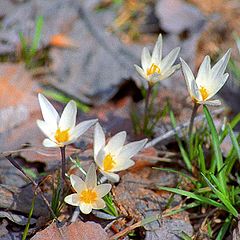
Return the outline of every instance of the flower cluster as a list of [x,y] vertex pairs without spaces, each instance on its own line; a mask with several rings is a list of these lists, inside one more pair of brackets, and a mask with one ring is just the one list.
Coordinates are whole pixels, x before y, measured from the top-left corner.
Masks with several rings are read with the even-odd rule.
[[[147,139],[130,143],[124,145],[126,138],[126,131],[120,132],[112,137],[107,144],[103,130],[97,119],[84,121],[76,125],[76,120],[77,110],[76,103],[72,100],[67,104],[62,113],[61,118],[53,106],[43,95],[39,94],[38,96],[43,118],[45,120],[37,120],[37,124],[43,133],[47,137],[43,142],[44,147],[58,147],[62,148],[74,142],[92,126],[95,124],[94,139],[94,160],[100,172],[111,182],[119,182],[119,176],[115,173],[124,170],[134,165],[134,161],[131,158],[143,148],[147,141]],[[65,198],[65,202],[74,206],[79,206],[81,211],[86,214],[90,213],[94,209],[101,209],[105,207],[105,203],[102,198],[111,190],[111,184],[103,184],[97,185],[97,176],[95,167],[93,163],[90,167],[86,175],[85,183],[82,179],[75,175],[71,175],[70,178],[71,184],[76,193],[70,195]]]
[[[230,56],[231,50],[228,50],[224,56],[211,68],[210,61],[210,57],[208,56],[205,57],[199,69],[197,77],[195,78],[191,70],[187,64],[184,60],[180,58],[182,69],[189,93],[194,102],[198,104],[218,105],[221,104],[219,100],[211,100],[223,86],[228,78],[229,74],[225,72]],[[148,49],[146,48],[143,49],[141,59],[142,68],[136,65],[135,66],[137,72],[150,84],[148,85],[152,85],[159,81],[167,78],[173,74],[180,66],[178,65],[173,65],[177,58],[179,53],[180,49],[179,47],[174,49],[164,58],[162,58],[162,38],[161,34],[160,34],[156,43],[153,50],[152,57],[150,54]]]
[[[94,152],[93,156],[95,164],[91,165],[88,170],[84,181],[76,175],[70,175],[70,181],[75,193],[65,197],[65,202],[74,206],[79,206],[82,213],[89,214],[94,209],[100,209],[104,208],[106,204],[102,198],[110,192],[112,185],[108,183],[98,185],[96,169],[111,182],[118,182],[120,177],[117,172],[127,169],[136,163],[131,159],[135,155],[145,146],[147,139],[133,142],[124,145],[126,140],[126,132],[124,131],[118,133],[107,141],[104,132],[97,119],[87,120],[76,125],[77,107],[75,101],[70,101],[63,110],[61,117],[53,106],[43,95],[39,94],[38,96],[43,118],[45,120],[37,120],[38,126],[46,137],[43,142],[44,147],[57,147],[61,148],[62,158],[62,183],[64,183],[65,169],[65,146],[74,142],[92,126],[95,125],[94,136]],[[185,78],[188,90],[191,97],[196,106],[201,104],[216,105],[220,104],[220,100],[212,100],[212,98],[222,87],[225,83],[229,75],[228,73],[224,73],[226,69],[230,56],[230,50],[211,68],[210,57],[206,55],[200,67],[196,79],[187,64],[184,60],[180,58],[183,74]],[[148,83],[149,90],[147,96],[149,97],[152,87],[159,81],[170,77],[176,70],[180,68],[180,64],[174,65],[180,51],[179,47],[175,48],[166,56],[162,58],[162,37],[160,33],[151,56],[148,49],[144,48],[142,52],[141,61],[142,67],[135,65],[136,70]],[[149,99],[146,98],[144,125],[147,125],[148,109]]]

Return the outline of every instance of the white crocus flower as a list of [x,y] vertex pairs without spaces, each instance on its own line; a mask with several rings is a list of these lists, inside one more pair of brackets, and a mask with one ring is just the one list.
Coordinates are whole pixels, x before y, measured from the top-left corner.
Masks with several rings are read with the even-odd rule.
[[47,138],[43,142],[44,147],[62,147],[71,143],[77,140],[77,138],[89,129],[93,125],[97,122],[97,119],[84,121],[76,125],[76,120],[77,110],[76,103],[72,100],[67,104],[60,118],[58,113],[52,105],[43,95],[39,94],[38,97],[43,117],[44,121],[40,120],[37,120],[37,125],[45,135]]
[[74,189],[76,193],[66,196],[64,200],[67,203],[74,206],[79,206],[81,211],[85,214],[89,214],[92,210],[93,209],[101,209],[105,208],[106,205],[103,199],[102,199],[105,195],[109,193],[111,189],[111,184],[103,184],[97,185],[97,181],[96,170],[94,164],[91,164],[91,165],[86,175],[85,181],[84,181],[79,177],[75,175],[71,175],[70,178],[71,184]]
[[167,78],[174,73],[176,69],[180,68],[180,65],[173,65],[177,58],[180,50],[180,47],[174,48],[166,57],[162,58],[162,35],[160,34],[154,48],[151,57],[149,50],[145,47],[142,52],[141,58],[141,62],[142,68],[136,65],[134,65],[139,74],[151,84],[157,83],[156,82]]
[[132,142],[124,145],[126,138],[126,132],[124,131],[120,132],[115,135],[109,140],[107,144],[106,143],[105,136],[102,128],[98,122],[95,126],[94,139],[94,159],[101,173],[108,178],[111,182],[119,182],[119,175],[114,172],[116,172],[124,170],[134,165],[135,163],[131,158],[136,154],[143,148],[147,141],[147,139],[142,139],[144,140]]
[[228,63],[231,53],[230,48],[223,57],[211,68],[210,57],[208,56],[205,57],[199,69],[196,80],[190,68],[185,61],[181,59],[183,73],[185,78],[189,93],[194,102],[199,103],[197,104],[219,105],[222,103],[218,100],[211,100],[212,97],[222,88],[226,81],[229,75],[228,73],[224,73]]

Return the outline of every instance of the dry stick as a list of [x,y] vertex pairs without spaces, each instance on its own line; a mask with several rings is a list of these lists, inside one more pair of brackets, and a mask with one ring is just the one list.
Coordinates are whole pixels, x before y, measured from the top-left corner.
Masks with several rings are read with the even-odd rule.
[[40,189],[38,184],[30,177],[26,174],[22,168],[18,163],[14,161],[11,155],[5,157],[10,161],[12,165],[18,169],[18,170],[22,172],[25,177],[34,185],[35,189],[35,192],[38,188],[38,193],[40,193],[40,195],[43,200],[47,206],[53,217],[58,221],[56,216],[51,207],[50,204],[44,195],[41,189]]
[[[160,136],[147,143],[144,148],[146,148],[151,147],[155,145],[176,135],[177,134],[178,134],[184,129],[188,127],[190,123],[190,121],[176,127],[176,128],[171,130]],[[221,109],[214,110],[212,114],[215,115],[222,113],[224,110],[223,108],[219,108]],[[201,115],[195,118],[195,122],[199,122],[203,120],[205,116],[203,115]]]

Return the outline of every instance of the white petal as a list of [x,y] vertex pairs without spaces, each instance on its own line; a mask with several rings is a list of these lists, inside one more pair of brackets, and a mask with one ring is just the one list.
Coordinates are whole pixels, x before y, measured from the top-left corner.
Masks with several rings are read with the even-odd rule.
[[147,143],[148,139],[144,139],[142,140],[129,143],[124,146],[123,147],[121,151],[118,156],[120,158],[124,158],[129,159],[139,152],[144,146]]
[[149,66],[151,63],[151,57],[149,51],[145,46],[142,51],[141,60],[141,64],[144,71],[145,73],[149,67]]
[[47,124],[52,127],[54,132],[57,128],[57,127],[59,120],[59,116],[56,110],[52,105],[42,94],[38,94],[38,97],[42,113],[43,117],[43,118]]
[[80,208],[81,212],[85,214],[89,214],[92,210],[92,205],[90,204],[80,203]]
[[121,150],[126,139],[126,133],[127,132],[124,131],[120,132],[113,136],[109,141],[105,148],[106,153],[110,153],[116,156]]
[[71,100],[66,106],[62,114],[58,125],[61,130],[71,129],[71,128],[75,127],[76,122],[77,108],[75,101]]
[[210,75],[211,66],[210,65],[210,57],[208,56],[206,56],[203,61],[201,65],[200,66],[196,80],[196,82],[198,86],[198,87],[203,86],[206,88],[207,88],[211,76]]
[[228,72],[227,74],[226,72],[225,74],[217,79],[213,79],[212,81],[212,85],[208,87],[209,94],[206,100],[210,99],[211,98],[223,87],[227,80],[229,76]]
[[223,57],[213,66],[212,71],[212,76],[211,76],[213,79],[218,78],[222,75],[223,75],[223,74],[226,69],[229,59],[230,59],[231,49],[229,49]]
[[79,193],[80,192],[84,190],[85,188],[86,190],[86,185],[84,181],[79,177],[73,174],[69,176],[71,177],[70,178],[71,184],[75,191]]
[[96,164],[99,168],[103,168],[103,161],[106,155],[107,154],[103,148],[98,152],[98,153],[95,159],[94,159]]
[[110,181],[114,183],[120,182],[119,181],[120,178],[119,175],[111,172],[106,172],[101,169],[100,168],[100,172]]
[[99,199],[94,203],[93,202],[92,207],[95,209],[102,209],[106,207],[106,204],[104,200],[103,199]]
[[135,166],[135,162],[133,160],[124,158],[118,158],[118,162],[117,166],[112,170],[116,171],[116,172],[125,170],[133,166],[134,164]]
[[221,105],[221,101],[219,100],[209,100],[205,101],[200,101],[197,103],[202,104],[213,106],[217,106]]
[[59,145],[53,141],[47,138],[45,139],[44,139],[42,143],[44,145],[42,146],[49,147],[59,147]]
[[101,126],[99,123],[96,123],[94,131],[94,159],[96,159],[97,155],[101,149],[105,146],[105,135]]
[[112,185],[110,184],[101,184],[97,186],[96,187],[95,189],[97,193],[99,198],[101,198],[105,196],[105,195],[109,193],[112,187]]
[[50,127],[46,122],[41,120],[37,120],[36,122],[41,131],[43,132],[46,137],[51,138],[54,136],[54,132],[52,131]]
[[138,66],[136,65],[134,65],[137,71],[143,78],[147,80],[147,76],[145,74],[144,70]]
[[183,73],[186,83],[190,96],[196,98],[194,97],[198,97],[196,95],[196,91],[194,91],[193,87],[197,88],[196,87],[196,85],[194,76],[190,68],[186,62],[181,58],[180,59],[182,65],[182,69]]
[[160,63],[162,56],[162,36],[163,35],[159,34],[158,39],[154,47],[152,55],[152,61],[158,64],[159,63]]
[[164,71],[161,75],[160,80],[166,79],[167,78],[171,76],[176,70],[180,68],[180,65],[178,64],[171,67],[171,68],[166,71]]
[[69,204],[75,206],[79,206],[79,198],[77,194],[75,193],[70,195],[69,195],[64,198],[64,201]]
[[180,47],[178,47],[174,49],[162,60],[160,67],[160,70],[163,71],[165,71],[165,69],[168,69],[173,65],[177,58],[180,51]]
[[97,185],[97,180],[96,169],[94,163],[92,163],[89,168],[86,175],[85,181],[87,188],[92,189],[96,187]]
[[94,120],[90,120],[84,121],[80,123],[75,127],[71,130],[70,134],[71,136],[71,140],[72,138],[74,142],[78,137],[84,133],[93,125],[99,120],[97,119],[92,119]]

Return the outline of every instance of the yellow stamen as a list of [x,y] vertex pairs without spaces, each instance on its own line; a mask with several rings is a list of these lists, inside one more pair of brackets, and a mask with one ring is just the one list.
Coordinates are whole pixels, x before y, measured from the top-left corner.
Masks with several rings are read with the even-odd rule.
[[160,68],[156,65],[153,63],[150,68],[147,69],[147,76],[151,75],[155,73],[156,73],[160,74],[161,72]]
[[67,142],[69,139],[69,129],[67,129],[62,131],[58,128],[55,134],[55,138],[58,143],[60,143]]
[[208,97],[208,93],[205,87],[201,87],[199,91],[200,91],[203,101]]
[[113,159],[112,155],[111,154],[107,154],[109,155],[106,155],[103,161],[103,170],[109,172],[107,171],[111,171],[115,165],[116,163]]
[[80,201],[86,203],[86,204],[90,204],[96,202],[97,198],[97,194],[95,190],[89,189],[87,189],[83,191],[80,194]]

